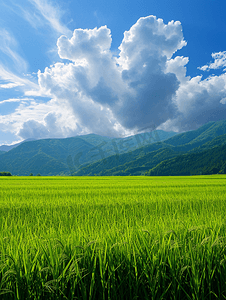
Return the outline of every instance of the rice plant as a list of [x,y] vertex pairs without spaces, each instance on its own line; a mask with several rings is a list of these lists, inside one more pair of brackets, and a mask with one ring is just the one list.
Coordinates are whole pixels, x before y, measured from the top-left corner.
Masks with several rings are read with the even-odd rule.
[[221,175],[213,176],[162,177],[1,177],[0,185],[0,299],[103,299],[226,299],[226,217],[226,176]]

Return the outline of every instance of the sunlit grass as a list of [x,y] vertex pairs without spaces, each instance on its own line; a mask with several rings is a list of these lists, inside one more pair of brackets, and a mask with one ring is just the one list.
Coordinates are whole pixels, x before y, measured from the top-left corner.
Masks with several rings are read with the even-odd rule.
[[13,177],[0,179],[0,230],[1,278],[0,289],[3,299],[225,299],[226,257],[226,183],[226,176],[221,175],[213,176],[165,177]]

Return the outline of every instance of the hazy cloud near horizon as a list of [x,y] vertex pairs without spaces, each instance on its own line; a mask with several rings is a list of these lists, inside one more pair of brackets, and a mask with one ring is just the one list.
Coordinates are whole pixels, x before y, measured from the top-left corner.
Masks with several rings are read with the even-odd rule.
[[[187,44],[183,36],[182,27],[179,21],[172,21],[167,24],[153,15],[140,19],[125,33],[117,57],[111,50],[112,39],[110,30],[107,26],[91,29],[75,29],[72,37],[61,36],[57,41],[58,53],[63,62],[58,62],[46,68],[44,72],[38,71],[39,94],[52,98],[49,102],[41,104],[36,103],[34,98],[32,111],[41,107],[42,112],[33,117],[24,112],[23,122],[18,120],[19,107],[16,113],[8,115],[12,123],[18,121],[17,135],[24,139],[31,138],[62,137],[80,134],[93,133],[110,136],[121,136],[131,133],[135,133],[146,127],[168,130],[183,131],[195,129],[207,122],[226,118],[226,74],[212,75],[203,80],[201,75],[191,78],[186,75],[186,66],[190,60],[186,57],[176,56],[176,52]],[[212,54],[214,62],[199,68],[202,72],[225,67],[226,56],[225,52]],[[28,91],[24,94],[32,96],[32,91]],[[0,123],[4,120],[0,115]],[[12,127],[12,131],[16,129]]]

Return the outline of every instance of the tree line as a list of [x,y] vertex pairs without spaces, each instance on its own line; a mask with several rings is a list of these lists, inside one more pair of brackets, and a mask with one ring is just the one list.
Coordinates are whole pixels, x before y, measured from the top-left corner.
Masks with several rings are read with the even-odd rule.
[[13,175],[9,172],[0,172],[0,176],[11,176]]

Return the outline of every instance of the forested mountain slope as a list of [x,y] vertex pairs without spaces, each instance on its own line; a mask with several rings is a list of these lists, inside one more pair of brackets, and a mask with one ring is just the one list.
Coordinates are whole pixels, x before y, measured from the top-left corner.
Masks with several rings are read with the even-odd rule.
[[176,176],[186,175],[215,174],[226,174],[226,146],[225,144],[221,146],[216,146],[208,150],[203,151],[198,153],[186,154],[180,155],[174,158],[163,161],[153,168],[148,171],[147,175],[152,176],[169,176],[167,175]]
[[[174,132],[166,132],[157,130],[136,135],[125,138],[119,138],[103,137],[98,135],[92,134],[63,139],[49,139],[24,142],[7,152],[0,152],[0,171],[7,171],[15,175],[28,175],[31,173],[45,175],[136,175],[145,175],[143,174],[156,175],[163,174],[168,175],[177,174],[178,170],[185,175],[200,172],[204,173],[207,172],[211,173],[213,168],[219,172],[224,172],[224,158],[220,159],[220,152],[222,156],[225,148],[221,148],[226,142],[226,121],[220,121],[216,122],[210,122],[195,130],[177,134]],[[209,160],[209,167],[203,165]],[[189,162],[185,165],[185,160]],[[181,162],[181,168],[178,166]],[[215,155],[214,159],[211,155]]]
[[74,175],[140,175],[144,174],[156,166],[161,162],[185,153],[195,152],[194,153],[203,151],[225,143],[226,141],[226,121],[222,121],[218,122],[211,122],[203,126],[196,130],[179,134],[163,142],[141,147],[133,151],[119,155],[114,155],[98,161],[78,170]]
[[28,139],[26,140],[25,140],[21,142],[11,145],[1,145],[0,147],[0,151],[8,152],[8,151],[12,150],[12,149],[17,147],[23,143],[26,142],[30,141],[34,141],[36,139]]
[[115,154],[119,154],[133,150],[143,145],[150,145],[157,141],[160,141],[170,137],[176,134],[175,132],[153,131],[153,132],[125,138],[116,138],[104,137],[93,134],[63,139],[48,139],[23,142],[9,151],[1,154],[0,159],[0,171],[8,171],[15,175],[28,175],[31,173],[35,174],[39,173],[42,175],[70,175],[75,173],[81,167],[96,161]]

